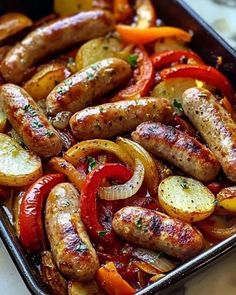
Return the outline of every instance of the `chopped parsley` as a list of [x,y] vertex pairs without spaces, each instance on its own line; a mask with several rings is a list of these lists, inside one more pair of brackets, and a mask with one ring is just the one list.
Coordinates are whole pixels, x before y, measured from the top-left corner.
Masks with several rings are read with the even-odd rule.
[[31,124],[32,128],[38,129],[43,127],[43,125],[38,121],[33,121]]
[[174,98],[173,106],[177,115],[181,115],[185,112],[184,111],[182,107],[182,104],[175,99]]
[[95,158],[89,156],[88,158],[87,156],[88,171],[89,172],[90,172],[97,166],[97,162],[96,162]]
[[189,187],[188,183],[186,179],[182,179],[180,183],[180,186],[184,189],[189,189]]
[[66,80],[59,86],[58,87],[56,90],[58,94],[63,95],[67,92],[68,92],[73,83],[71,79],[67,79],[69,80]]
[[27,112],[33,117],[37,116],[37,112],[34,110],[30,104],[26,105],[23,107],[23,110]]
[[47,130],[45,136],[46,134],[49,138],[50,137],[54,136],[54,132],[50,130]]
[[86,79],[89,81],[93,80],[95,75],[94,76],[94,72],[86,72]]
[[107,234],[107,231],[98,231],[98,236],[102,238]]
[[198,97],[203,98],[207,97],[207,93],[200,93],[199,92]]
[[76,251],[79,252],[83,252],[87,250],[88,250],[88,249],[87,245],[83,244],[79,244],[76,248]]
[[127,59],[128,63],[134,68],[137,67],[138,57],[138,55],[134,54],[132,54],[128,56]]
[[213,205],[217,205],[218,204],[218,200],[216,198],[213,202]]
[[143,225],[141,217],[136,221],[136,227],[140,229],[141,229]]

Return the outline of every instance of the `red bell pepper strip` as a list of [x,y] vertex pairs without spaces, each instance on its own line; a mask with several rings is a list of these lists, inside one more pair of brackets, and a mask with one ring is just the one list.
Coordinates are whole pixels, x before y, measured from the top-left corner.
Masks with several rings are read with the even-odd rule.
[[37,252],[43,250],[43,236],[42,215],[43,205],[51,189],[56,185],[64,181],[66,177],[62,174],[49,174],[40,178],[34,183],[30,186],[28,190],[25,192],[21,202],[19,216],[20,240],[25,249],[30,252]]
[[128,86],[124,89],[119,92],[116,96],[112,98],[112,101],[115,101],[131,99],[135,99],[148,95],[149,92],[154,82],[154,68],[152,62],[147,53],[143,47],[137,47],[134,52],[138,57],[138,67],[134,72],[134,74],[135,84]]
[[161,75],[162,80],[164,80],[172,78],[186,77],[190,78],[197,79],[210,84],[218,89],[233,103],[235,103],[235,93],[233,88],[231,84],[227,78],[220,72],[214,68],[210,66],[204,65],[190,65],[185,64],[181,65],[178,65],[174,67],[165,69],[160,72],[160,77]]
[[199,64],[204,64],[203,60],[195,53],[191,51],[185,50],[169,50],[163,52],[154,54],[151,58],[152,61],[154,65],[155,69],[159,70],[165,66],[167,66],[171,65],[171,63],[180,61],[181,58],[189,58],[193,59]]
[[129,180],[132,176],[132,173],[130,169],[121,164],[115,163],[108,163],[110,164],[101,165],[97,168],[91,171],[87,176],[83,187],[81,193],[80,205],[81,213],[81,218],[89,234],[93,240],[99,240],[102,242],[110,244],[114,242],[115,237],[113,232],[108,233],[104,227],[99,221],[97,209],[97,203],[96,199],[97,197],[97,193],[103,179],[108,178],[118,181],[125,182]]

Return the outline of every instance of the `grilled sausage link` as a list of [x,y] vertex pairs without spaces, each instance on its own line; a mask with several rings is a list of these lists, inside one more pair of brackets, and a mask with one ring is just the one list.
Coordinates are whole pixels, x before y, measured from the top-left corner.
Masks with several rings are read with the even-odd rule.
[[24,78],[25,71],[43,58],[53,53],[78,43],[84,41],[97,37],[102,36],[114,29],[114,22],[112,16],[109,12],[100,10],[93,10],[95,11],[84,12],[71,16],[53,21],[38,28],[29,34],[19,43],[12,48],[2,63],[1,68],[1,72],[6,81],[14,83],[20,83]]
[[12,84],[6,84],[0,87],[0,96],[3,101],[3,108],[6,114],[9,121],[13,127],[20,136],[27,147],[34,152],[40,156],[45,157],[49,157],[57,154],[61,152],[62,147],[62,143],[58,133],[56,131],[43,113],[43,112],[36,103],[26,91],[20,87]]
[[95,99],[100,97],[112,90],[128,81],[132,74],[131,66],[126,62],[117,58],[109,58],[100,61],[83,69],[56,86],[48,96],[46,102],[47,112],[52,115],[56,115],[60,111],[66,110],[74,113],[92,104]]
[[222,107],[214,96],[207,90],[199,88],[192,88],[184,92],[182,105],[185,113],[198,130],[205,141],[220,163],[225,174],[231,181],[236,182],[236,125],[227,111]]
[[99,267],[99,262],[95,251],[90,241],[80,217],[79,210],[79,196],[77,191],[71,183],[62,183],[57,185],[51,190],[46,203],[46,208],[45,219],[47,236],[49,241],[54,259],[60,272],[67,278],[82,281],[88,280],[92,279],[96,271]]
[[169,122],[172,117],[172,112],[171,107],[166,99],[142,98],[144,99],[131,100],[108,103],[93,107],[87,108],[73,115],[70,120],[70,126],[73,133],[77,138],[85,140],[85,139],[98,138],[108,138],[128,132],[133,130],[141,123],[148,120],[165,122]]
[[132,134],[132,139],[136,141],[153,154],[168,161],[188,174],[197,179],[203,181],[209,181],[214,179],[220,171],[220,165],[212,152],[202,144],[192,137],[185,133],[180,131],[173,127],[164,125],[160,123],[147,122],[138,126],[136,130]]
[[189,224],[177,219],[171,218],[165,214],[140,207],[133,207],[124,207],[115,214],[113,219],[112,226],[116,233],[124,239],[142,247],[154,250],[155,251],[161,251],[171,256],[182,259],[187,259],[199,253],[203,247],[203,240],[202,235]]

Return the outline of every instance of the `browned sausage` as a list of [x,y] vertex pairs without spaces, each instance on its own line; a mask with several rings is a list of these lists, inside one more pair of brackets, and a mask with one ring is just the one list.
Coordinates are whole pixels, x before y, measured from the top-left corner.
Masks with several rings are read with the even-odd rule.
[[157,251],[161,251],[176,258],[185,259],[189,258],[200,252],[203,247],[203,240],[202,235],[189,224],[177,219],[171,218],[165,214],[140,207],[133,207],[124,207],[115,214],[113,219],[112,226],[116,233],[124,239],[142,247]]
[[236,182],[236,125],[227,111],[223,108],[212,94],[207,90],[200,88],[191,88],[184,92],[182,105],[185,113],[198,130],[211,150],[219,161],[222,166],[224,172],[230,180]]
[[59,270],[66,278],[83,281],[92,279],[100,265],[95,251],[90,241],[80,217],[79,210],[79,194],[71,183],[62,183],[55,186],[50,193],[47,200],[45,218],[47,235],[53,256]]
[[168,123],[172,117],[172,112],[171,107],[166,99],[142,98],[142,99],[122,101],[103,104],[98,106],[87,108],[73,115],[70,121],[70,126],[73,133],[77,138],[85,140],[85,139],[100,138],[108,138],[128,132],[133,130],[141,123],[148,120],[159,121]]
[[158,123],[147,122],[138,126],[135,132],[132,133],[132,139],[139,143],[150,152],[159,157],[165,159],[196,179],[203,181],[209,181],[214,179],[218,174],[221,166],[211,151],[195,139],[187,134],[178,130],[172,126],[168,126]]
[[114,26],[114,22],[112,16],[109,12],[100,10],[93,10],[95,11],[82,12],[75,15],[60,19],[50,22],[30,33],[8,53],[1,66],[1,71],[3,76],[8,82],[19,83],[24,79],[24,74],[27,69],[35,64],[43,58],[53,53],[78,43],[84,41],[97,37],[105,35],[108,32],[113,30]]
[[16,131],[20,136],[27,147],[34,152],[40,156],[45,157],[49,157],[57,154],[61,152],[62,147],[62,143],[58,133],[53,127],[48,120],[36,103],[25,90],[18,86],[11,84],[6,84],[0,87],[0,95],[3,101],[3,108],[6,113],[8,119]]
[[47,112],[52,115],[54,115],[61,111],[66,110],[74,113],[92,104],[93,101],[128,81],[132,74],[131,66],[126,62],[117,58],[109,58],[100,61],[83,69],[56,86],[48,96],[46,100]]

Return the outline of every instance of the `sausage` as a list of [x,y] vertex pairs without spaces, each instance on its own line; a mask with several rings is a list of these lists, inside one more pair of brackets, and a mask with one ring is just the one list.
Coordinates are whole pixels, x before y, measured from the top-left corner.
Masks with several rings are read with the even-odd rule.
[[99,266],[99,262],[95,251],[90,241],[80,217],[79,208],[79,194],[73,185],[69,183],[60,183],[53,188],[49,194],[46,204],[45,219],[45,223],[47,235],[51,248],[54,260],[58,268],[62,275],[71,280],[87,281],[93,278]]
[[166,99],[146,98],[123,101],[108,103],[93,107],[87,108],[73,115],[70,120],[70,126],[73,133],[77,138],[85,140],[85,139],[98,138],[109,138],[127,132],[134,130],[139,124],[145,121],[152,120],[154,121],[169,122],[172,118],[173,113],[171,107]]
[[199,253],[203,247],[203,236],[189,224],[177,219],[171,218],[165,214],[140,207],[133,207],[129,206],[121,209],[115,213],[112,223],[112,226],[115,232],[124,239],[137,245],[156,251],[161,251],[171,256],[182,259],[187,259]]
[[46,102],[47,112],[52,115],[56,115],[60,111],[66,110],[74,113],[92,104],[93,101],[128,81],[132,74],[131,66],[126,62],[117,58],[109,58],[100,61],[83,69],[56,86],[48,96]]
[[191,88],[184,92],[182,105],[185,113],[189,118],[193,124],[198,130],[205,141],[220,163],[226,176],[232,181],[236,183],[236,125],[228,112],[220,105],[215,97],[207,90],[200,88]]
[[57,154],[61,152],[62,148],[62,142],[57,131],[53,127],[46,117],[43,112],[29,94],[25,90],[18,86],[11,84],[6,84],[0,87],[0,95],[3,101],[3,108],[6,114],[9,121],[13,127],[20,136],[27,147],[34,152],[40,156],[45,157],[49,157]]
[[147,122],[138,126],[136,130],[132,134],[132,139],[140,144],[150,152],[158,157],[163,158],[193,177],[201,181],[209,181],[214,179],[220,171],[220,165],[212,152],[197,140],[185,133],[171,126],[167,126],[160,123]]
[[55,20],[40,27],[30,33],[19,43],[12,48],[4,60],[1,66],[1,72],[6,81],[14,83],[20,83],[24,78],[25,71],[45,57],[58,51],[74,45],[80,42],[92,39],[93,38],[102,36],[114,29],[114,21],[111,14],[109,12],[100,10],[93,10],[95,11],[82,12],[75,15]]

